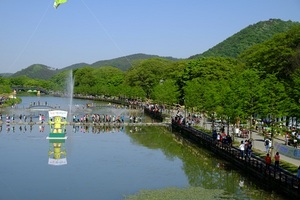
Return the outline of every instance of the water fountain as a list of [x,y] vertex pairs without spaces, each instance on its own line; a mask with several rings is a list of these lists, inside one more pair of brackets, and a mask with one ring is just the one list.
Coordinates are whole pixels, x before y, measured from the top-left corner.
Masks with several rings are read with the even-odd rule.
[[67,97],[70,98],[69,103],[69,116],[73,115],[72,114],[73,97],[74,89],[74,82],[73,73],[71,69],[67,78],[67,79],[66,83],[67,82],[66,86],[67,84],[66,90],[67,88]]

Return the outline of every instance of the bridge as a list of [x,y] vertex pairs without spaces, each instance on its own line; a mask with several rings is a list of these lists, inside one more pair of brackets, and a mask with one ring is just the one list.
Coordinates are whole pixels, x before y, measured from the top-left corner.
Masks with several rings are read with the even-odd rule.
[[21,92],[36,91],[40,91],[41,94],[49,94],[49,93],[46,89],[39,87],[33,87],[17,86],[12,86],[11,89],[16,91],[17,92]]

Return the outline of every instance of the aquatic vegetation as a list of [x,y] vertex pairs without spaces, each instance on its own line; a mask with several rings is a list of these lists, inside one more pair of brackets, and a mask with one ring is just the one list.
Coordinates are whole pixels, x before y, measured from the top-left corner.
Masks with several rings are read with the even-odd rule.
[[233,197],[232,196],[225,194],[226,193],[222,190],[218,189],[206,189],[199,187],[177,188],[172,188],[167,188],[159,190],[142,190],[137,193],[138,194],[130,195],[125,197],[125,200],[161,200],[159,199],[168,200],[180,200],[184,199],[195,200],[201,200],[205,199],[206,200],[230,199]]

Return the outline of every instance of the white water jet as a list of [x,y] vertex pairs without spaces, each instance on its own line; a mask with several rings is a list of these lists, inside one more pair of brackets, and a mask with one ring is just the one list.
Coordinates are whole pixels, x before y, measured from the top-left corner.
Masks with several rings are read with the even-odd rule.
[[74,80],[72,70],[70,70],[70,72],[67,78],[67,95],[69,99],[69,116],[71,116],[72,112],[73,99],[74,85]]

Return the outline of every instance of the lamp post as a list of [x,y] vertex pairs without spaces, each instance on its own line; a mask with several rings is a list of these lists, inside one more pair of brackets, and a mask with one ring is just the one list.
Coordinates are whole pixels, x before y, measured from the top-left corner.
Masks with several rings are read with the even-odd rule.
[[229,135],[230,127],[230,117],[228,115],[227,128],[227,135]]
[[187,108],[186,107],[185,98],[183,98],[184,102],[184,114],[185,124],[183,125],[186,125],[187,121],[187,109],[186,111]]

